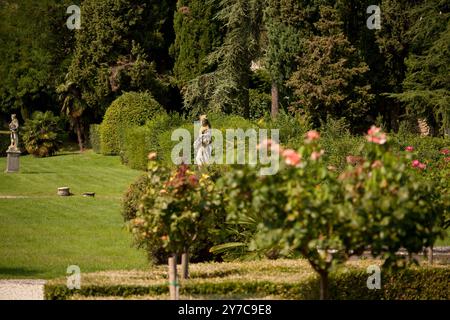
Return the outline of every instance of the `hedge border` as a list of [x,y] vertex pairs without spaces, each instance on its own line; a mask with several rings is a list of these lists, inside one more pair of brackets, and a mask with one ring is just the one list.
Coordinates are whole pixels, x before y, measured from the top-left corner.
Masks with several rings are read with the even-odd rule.
[[[395,272],[382,272],[381,279],[382,288],[378,290],[368,290],[366,282],[369,275],[363,270],[353,270],[345,272],[341,272],[330,275],[330,299],[339,300],[450,300],[450,286],[447,285],[450,278],[450,268],[421,268],[419,269],[408,269]],[[317,277],[313,276],[301,282],[293,283],[278,283],[254,280],[248,281],[225,281],[217,283],[211,282],[186,282],[181,284],[180,295],[222,295],[226,296],[237,295],[251,296],[274,295],[287,299],[299,299],[304,300],[319,299],[319,281]],[[157,295],[168,294],[168,285],[162,284],[149,286],[121,285],[102,286],[92,285],[83,287],[79,290],[71,290],[63,285],[46,284],[45,289],[45,298],[49,300],[64,300],[76,294],[87,297],[128,296]]]

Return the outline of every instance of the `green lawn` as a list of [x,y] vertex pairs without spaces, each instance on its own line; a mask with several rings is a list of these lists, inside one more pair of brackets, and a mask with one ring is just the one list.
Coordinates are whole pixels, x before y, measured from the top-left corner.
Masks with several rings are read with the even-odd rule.
[[[69,153],[42,159],[25,156],[20,158],[21,173],[7,174],[3,172],[6,165],[5,157],[0,159],[0,278],[51,278],[65,276],[68,265],[78,265],[83,273],[102,270],[133,269],[146,267],[145,254],[131,247],[131,236],[124,230],[120,210],[120,198],[125,189],[140,173],[121,165],[118,157],[105,157],[88,151],[83,154]],[[70,197],[60,197],[56,195],[57,187],[68,186],[74,195]],[[82,197],[82,192],[96,192],[95,198]]]

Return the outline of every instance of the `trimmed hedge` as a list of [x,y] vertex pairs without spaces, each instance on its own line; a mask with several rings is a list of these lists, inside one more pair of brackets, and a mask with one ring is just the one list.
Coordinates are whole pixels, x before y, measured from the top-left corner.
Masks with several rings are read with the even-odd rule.
[[[194,133],[194,128],[193,121],[187,120],[175,113],[170,115],[164,114],[155,115],[153,119],[149,121],[143,126],[135,126],[126,130],[123,146],[124,144],[122,159],[130,168],[144,170],[147,168],[147,156],[150,151],[156,151],[160,162],[168,166],[173,166],[171,158],[172,149],[179,142],[171,140],[173,130],[179,128],[188,130],[191,134],[192,139],[191,144],[191,161],[194,157],[193,143]],[[226,129],[235,129],[240,128],[244,130],[257,127],[254,123],[239,116],[219,114],[211,114],[209,117],[212,127],[221,131],[224,135],[224,141]]]
[[98,124],[91,124],[89,129],[89,133],[90,145],[94,152],[96,153],[100,153],[101,151],[100,129],[100,125]]
[[[150,151],[156,151],[158,154],[158,159],[168,164],[171,160],[170,156],[171,148],[169,149],[166,145],[166,139],[171,147],[171,134],[173,130],[186,123],[186,120],[181,116],[175,113],[169,115],[164,113],[157,115],[143,126],[130,128],[126,131],[125,136],[123,158],[123,162],[133,169],[146,170],[147,166],[147,156]],[[167,134],[169,134],[168,138],[161,139],[161,135]]]
[[133,126],[142,125],[156,114],[165,112],[161,105],[156,101],[150,93],[146,92],[127,92],[116,99],[107,110],[100,128],[101,144],[101,148],[102,154],[109,155],[118,155],[123,150],[124,142],[124,134],[127,129]]
[[[378,290],[368,290],[366,282],[369,275],[363,270],[353,270],[335,273],[330,276],[330,298],[336,300],[385,300],[425,300],[429,299],[440,300],[450,300],[450,288],[447,283],[450,276],[450,268],[427,267],[428,268],[408,269],[395,272],[382,271],[381,278],[382,289]],[[225,296],[242,295],[249,297],[259,295],[275,295],[287,299],[319,299],[319,280],[317,276],[308,277],[305,281],[294,283],[277,283],[253,280],[249,281],[242,279],[238,281],[209,282],[206,280],[201,282],[189,280],[181,284],[180,295],[221,295]],[[64,285],[45,285],[45,299],[55,300],[66,299],[75,294],[88,297],[119,296],[123,297],[137,295],[160,295],[168,293],[168,284],[159,284],[150,286],[89,286],[83,287],[79,290],[70,290]]]

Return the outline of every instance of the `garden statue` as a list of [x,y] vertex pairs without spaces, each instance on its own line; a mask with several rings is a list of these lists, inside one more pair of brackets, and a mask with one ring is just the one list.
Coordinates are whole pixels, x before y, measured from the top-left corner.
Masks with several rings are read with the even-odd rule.
[[18,149],[18,133],[19,123],[15,114],[12,114],[11,117],[11,123],[9,124],[9,128],[11,132],[10,137],[11,135],[11,141],[8,151],[17,151]]
[[11,123],[9,124],[9,128],[11,132],[10,137],[11,135],[11,142],[9,147],[7,151],[7,167],[5,172],[9,173],[12,172],[19,172],[19,157],[21,153],[18,147],[18,133],[19,123],[17,118],[15,114],[11,114]]
[[208,163],[211,156],[212,150],[212,141],[211,126],[208,119],[206,115],[200,116],[200,121],[201,125],[199,134],[198,138],[194,141],[195,158],[197,165],[201,166]]

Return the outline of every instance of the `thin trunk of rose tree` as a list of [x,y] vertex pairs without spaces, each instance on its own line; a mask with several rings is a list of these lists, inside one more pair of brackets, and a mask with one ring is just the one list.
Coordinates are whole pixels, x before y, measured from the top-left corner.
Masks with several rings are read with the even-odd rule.
[[271,95],[271,114],[272,118],[274,118],[278,115],[279,109],[279,93],[277,84],[274,82],[272,82]]
[[181,265],[182,271],[182,279],[188,279],[189,277],[189,256],[187,248],[183,254],[182,252],[182,260]]
[[433,263],[433,246],[431,246],[427,248],[428,261],[431,266]]
[[320,278],[320,300],[327,300],[329,297],[329,281],[328,272],[324,271],[320,271],[322,272],[319,272]]
[[168,262],[169,271],[168,269],[169,276],[168,278],[169,282],[169,287],[170,299],[173,300],[178,300],[178,289],[177,268],[177,258],[175,254],[173,256],[169,257]]

